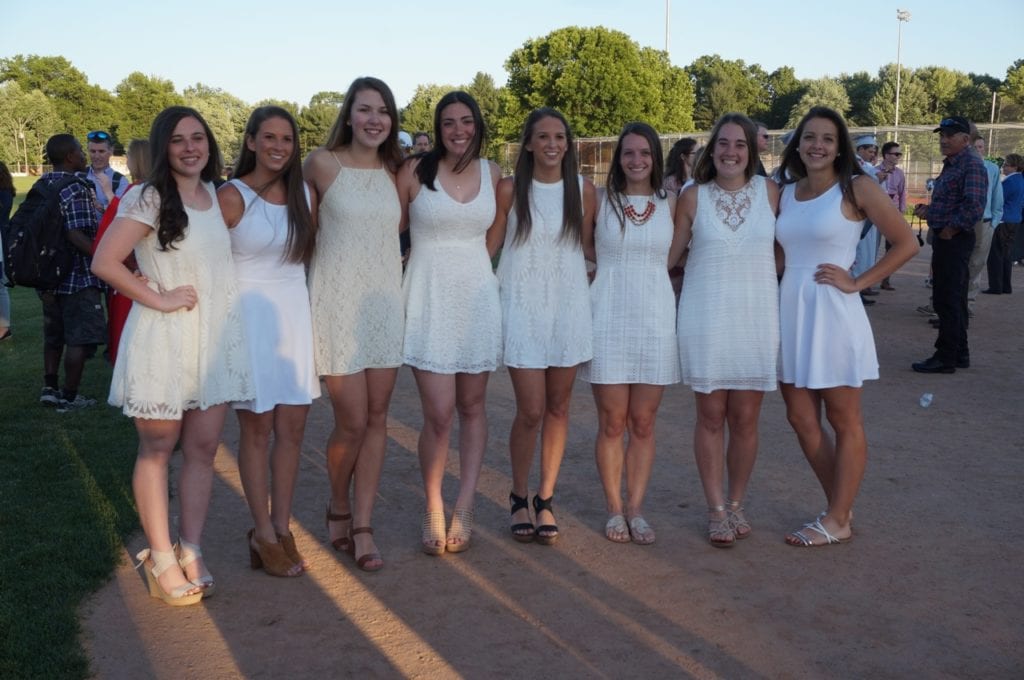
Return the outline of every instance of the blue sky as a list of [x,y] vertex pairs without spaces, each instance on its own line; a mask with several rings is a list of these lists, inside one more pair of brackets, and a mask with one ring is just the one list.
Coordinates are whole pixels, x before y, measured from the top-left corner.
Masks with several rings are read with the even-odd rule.
[[[499,86],[505,82],[504,60],[527,40],[568,25],[609,27],[626,33],[642,46],[665,48],[665,0],[517,0],[450,3],[390,1],[287,4],[263,1],[179,0],[158,4],[145,0],[116,3],[86,3],[55,0],[41,4],[19,2],[6,6],[0,22],[0,57],[21,54],[63,55],[98,85],[111,90],[132,70],[171,79],[178,90],[199,82],[224,89],[250,103],[269,97],[306,103],[317,90],[344,90],[357,75],[376,75],[390,84],[401,107],[407,103],[418,83],[466,84],[478,70],[491,74]],[[1003,78],[1013,61],[1024,56],[1024,1],[988,0],[972,3],[943,0],[866,0],[835,2],[804,0],[701,2],[675,0],[671,5],[669,28],[671,62],[683,67],[705,53],[760,64],[767,72],[784,65],[793,66],[799,79],[866,70],[874,75],[881,65],[897,60],[897,7],[911,11],[911,20],[903,25],[902,63],[911,67],[936,65]]]

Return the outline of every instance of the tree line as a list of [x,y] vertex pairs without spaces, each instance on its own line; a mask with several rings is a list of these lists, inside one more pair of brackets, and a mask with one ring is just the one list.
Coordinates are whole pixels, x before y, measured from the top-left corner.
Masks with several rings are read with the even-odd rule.
[[[552,106],[564,112],[578,137],[615,136],[625,121],[644,120],[665,134],[707,130],[722,113],[739,110],[775,129],[789,128],[812,105],[826,105],[842,112],[852,126],[892,125],[895,112],[896,64],[882,65],[876,74],[864,72],[812,79],[798,79],[790,65],[767,72],[761,65],[704,54],[685,67],[672,66],[665,52],[637,44],[624,33],[602,27],[566,27],[527,41],[506,59],[507,82],[499,87],[489,74],[478,72],[469,83],[457,85],[431,83],[419,85],[400,114],[403,130],[432,130],[433,107],[444,93],[456,87],[470,92],[479,103],[491,134],[492,155],[503,142],[516,140],[526,113],[540,105]],[[323,143],[344,96],[340,91],[320,91],[306,104],[269,99],[250,104],[224,90],[197,83],[178,91],[170,80],[137,72],[130,73],[111,92],[88,81],[87,76],[62,56],[18,55],[0,60],[0,158],[10,163],[40,164],[45,139],[60,131],[82,138],[92,129],[110,130],[119,145],[147,135],[151,121],[165,107],[181,103],[196,108],[209,122],[229,162],[237,153],[246,120],[253,107],[270,103],[279,104],[294,113],[301,129],[303,153]],[[900,69],[900,122],[907,125],[930,124],[947,115],[963,115],[980,122],[989,122],[996,94],[995,122],[1024,121],[1024,58],[1008,66],[1005,78],[963,72],[943,66]]]

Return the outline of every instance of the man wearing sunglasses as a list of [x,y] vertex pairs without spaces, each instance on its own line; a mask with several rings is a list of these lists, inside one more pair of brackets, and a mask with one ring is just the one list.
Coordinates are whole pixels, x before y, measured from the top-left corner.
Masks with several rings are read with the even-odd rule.
[[112,137],[105,131],[92,131],[87,134],[87,149],[90,162],[90,166],[83,177],[94,185],[97,211],[100,218],[112,199],[123,195],[129,186],[128,179],[110,167],[110,160],[113,150]]
[[[882,156],[882,161],[876,168],[878,180],[885,191],[901,214],[905,213],[907,195],[905,174],[898,166],[902,156],[901,146],[896,141],[890,141],[883,144],[881,152]],[[884,290],[895,290],[887,276],[882,282],[880,287]],[[886,252],[892,246],[886,239],[885,244]]]

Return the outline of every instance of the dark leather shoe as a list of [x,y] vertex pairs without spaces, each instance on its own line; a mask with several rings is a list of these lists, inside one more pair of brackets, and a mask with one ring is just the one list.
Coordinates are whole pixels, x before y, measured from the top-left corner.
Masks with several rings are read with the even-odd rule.
[[876,304],[876,301],[865,297],[864,298],[863,294],[861,295],[862,303],[866,306],[870,306]]
[[965,369],[970,368],[970,360],[969,356],[963,356],[957,358],[955,365],[956,368],[961,369]]
[[937,328],[940,324],[939,320],[936,318],[934,319],[929,319],[928,322],[932,327]]
[[940,360],[933,356],[923,361],[912,364],[912,368],[915,372],[924,373],[939,373],[950,374],[955,372],[956,368],[951,365],[944,364]]
[[861,291],[861,295],[871,296],[875,296],[879,295],[879,291],[872,288],[867,288]]
[[982,291],[980,291],[984,294],[997,295],[1002,294],[1001,291],[997,291],[990,289],[986,289]]

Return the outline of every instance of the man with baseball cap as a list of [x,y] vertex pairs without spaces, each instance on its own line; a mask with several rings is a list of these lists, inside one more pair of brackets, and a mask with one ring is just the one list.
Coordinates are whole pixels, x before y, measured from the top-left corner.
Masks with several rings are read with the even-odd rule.
[[942,170],[935,181],[930,205],[917,205],[914,214],[925,219],[932,233],[933,305],[939,320],[935,353],[928,359],[912,364],[912,370],[923,373],[953,373],[958,368],[969,368],[970,362],[967,334],[968,320],[967,295],[969,259],[975,243],[975,225],[982,219],[988,196],[988,175],[982,160],[971,146],[971,126],[967,118],[953,116],[943,119],[934,131],[939,133],[939,148],[944,157]]

